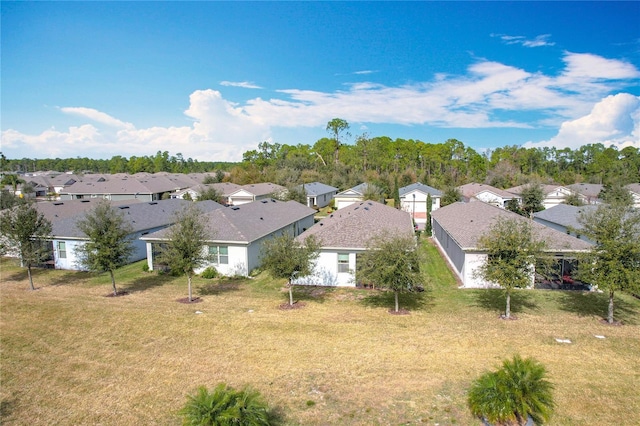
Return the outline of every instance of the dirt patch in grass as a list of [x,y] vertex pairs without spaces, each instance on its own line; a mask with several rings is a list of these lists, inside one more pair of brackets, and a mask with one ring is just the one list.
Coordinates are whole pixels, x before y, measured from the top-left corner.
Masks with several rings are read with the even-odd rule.
[[115,293],[115,294],[112,292],[105,295],[105,297],[118,297],[125,296],[129,294],[129,292],[122,290],[120,290]]
[[178,302],[184,304],[191,304],[200,303],[204,300],[199,297],[192,297],[192,299],[190,301],[188,297],[183,297],[185,298],[180,298],[176,300]]
[[620,321],[617,321],[615,320],[611,323],[610,324],[606,318],[602,318],[600,321],[602,324],[610,326],[621,326],[624,324]]
[[280,304],[279,307],[280,310],[294,310],[304,308],[307,304],[303,302],[294,302],[293,305],[286,303]]
[[400,309],[397,311],[394,310],[396,309],[389,309],[388,312],[389,314],[394,315],[410,315],[410,311],[409,311],[405,309]]

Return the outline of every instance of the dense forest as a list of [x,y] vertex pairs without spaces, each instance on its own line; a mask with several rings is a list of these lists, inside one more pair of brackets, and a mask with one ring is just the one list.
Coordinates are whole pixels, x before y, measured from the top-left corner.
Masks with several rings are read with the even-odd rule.
[[320,181],[342,189],[364,182],[374,183],[389,194],[394,188],[418,181],[442,189],[473,182],[485,183],[502,188],[528,183],[556,183],[566,185],[579,182],[619,185],[640,182],[640,148],[628,147],[621,150],[599,144],[587,144],[575,150],[550,148],[524,148],[516,145],[499,148],[481,154],[454,138],[441,143],[426,143],[418,140],[392,139],[388,137],[359,136],[350,144],[343,142],[348,124],[331,127],[331,121],[327,128],[332,137],[319,139],[314,145],[299,144],[294,146],[265,142],[260,143],[257,149],[245,152],[242,161],[237,163],[219,162],[204,162],[159,151],[154,156],[130,157],[115,156],[110,159],[101,160],[85,158],[63,159],[7,159],[2,155],[1,169],[5,171],[22,172],[38,170],[72,171],[78,173],[111,173],[164,172],[185,173],[221,170],[227,172],[225,179],[240,184],[270,181],[288,187],[305,182]]

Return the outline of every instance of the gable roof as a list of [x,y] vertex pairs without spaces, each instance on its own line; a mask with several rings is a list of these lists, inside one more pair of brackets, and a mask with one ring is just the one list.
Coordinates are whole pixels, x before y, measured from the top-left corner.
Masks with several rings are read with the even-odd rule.
[[409,213],[372,201],[358,202],[339,210],[321,220],[298,237],[300,242],[312,235],[316,236],[323,248],[343,248],[366,249],[367,245],[371,238],[379,234],[404,235],[410,237],[414,236],[413,222]]
[[430,186],[418,182],[406,186],[399,189],[399,196],[402,197],[411,192],[417,191],[434,196],[438,197],[442,196],[442,192]]
[[517,198],[517,195],[495,187],[485,184],[474,183],[470,183],[458,187],[463,196],[468,199],[474,197],[482,192],[487,191],[504,199],[510,199]]
[[[295,201],[284,202],[273,199],[264,199],[237,206],[220,208],[205,214],[207,230],[209,241],[231,242],[238,243],[250,243],[303,219],[314,215],[316,211]],[[143,240],[166,240],[170,227],[142,237]]]
[[375,190],[380,189],[376,185],[367,183],[365,182],[348,189],[337,194],[335,197],[339,197],[344,196],[351,197],[355,195],[358,196],[362,196],[370,187]]
[[[479,238],[489,230],[498,217],[521,221],[529,221],[529,219],[512,212],[484,203],[477,202],[465,203],[457,202],[438,209],[432,212],[432,217],[457,243],[464,250],[477,250]],[[546,241],[548,251],[564,252],[562,251],[572,252],[588,250],[591,245],[583,241],[535,222],[531,221],[533,232],[536,238]]]
[[[166,226],[174,222],[176,214],[193,202],[179,199],[158,200],[160,201],[146,202],[124,203],[111,204],[114,209],[124,217],[126,222],[131,226],[133,232],[138,232],[163,226]],[[86,235],[78,229],[77,222],[85,217],[89,210],[89,208],[81,213],[58,220],[52,221],[53,236],[67,238],[86,238]],[[197,204],[198,208],[202,210],[203,213],[217,209],[223,208],[223,206],[212,201],[205,201]]]
[[318,182],[312,182],[310,183],[306,183],[302,185],[298,185],[295,189],[303,189],[307,196],[315,196],[329,193],[338,191],[338,188]]
[[[552,184],[539,184],[543,194],[546,195],[558,189],[564,189],[571,192],[571,189],[562,185]],[[522,195],[523,190],[528,188],[533,184],[525,184],[505,189],[507,192],[518,195]]]
[[575,206],[564,204],[560,204],[533,214],[534,217],[552,223],[566,227],[570,227],[576,229],[581,229],[582,225],[578,220],[579,215],[583,212],[596,209],[596,206],[592,205],[579,206]]
[[272,194],[281,192],[286,190],[286,188],[282,186],[268,182],[264,183],[260,183],[250,184],[244,185],[240,187],[235,191],[229,194],[229,196],[233,196],[234,194],[243,190],[255,196],[260,196]]
[[603,184],[577,183],[575,184],[568,185],[569,188],[581,194],[590,198],[597,199],[600,193],[603,188]]

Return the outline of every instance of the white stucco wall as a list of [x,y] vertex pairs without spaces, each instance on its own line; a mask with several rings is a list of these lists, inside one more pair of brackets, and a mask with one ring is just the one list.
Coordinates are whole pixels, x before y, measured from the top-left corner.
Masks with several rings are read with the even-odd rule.
[[[356,281],[355,275],[356,265],[356,252],[347,250],[322,250],[314,266],[314,271],[312,275],[295,280],[295,284],[304,285],[332,286],[347,287],[356,287]],[[349,272],[345,273],[338,273],[338,254],[349,254]]]

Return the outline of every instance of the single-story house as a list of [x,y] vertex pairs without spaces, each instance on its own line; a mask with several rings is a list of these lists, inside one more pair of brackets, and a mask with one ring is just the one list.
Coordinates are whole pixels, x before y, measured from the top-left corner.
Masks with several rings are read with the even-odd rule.
[[486,184],[470,183],[458,187],[458,189],[461,193],[466,201],[471,201],[478,200],[501,208],[505,208],[508,202],[515,199],[519,204],[521,201],[521,197],[517,195],[495,187]]
[[[586,204],[587,200],[586,196],[576,192],[569,188],[561,185],[554,185],[546,184],[540,186],[544,197],[541,204],[547,209],[560,204],[563,204],[568,196],[575,194]],[[529,185],[522,185],[506,189],[505,191],[515,194],[522,198],[522,193]]]
[[[207,224],[207,246],[202,249],[207,250],[212,257],[211,262],[195,272],[200,272],[208,266],[214,266],[220,274],[230,276],[248,276],[252,270],[259,267],[261,263],[261,250],[265,241],[285,233],[297,236],[313,225],[316,211],[295,201],[281,201],[269,198],[234,206],[220,208],[203,214]],[[150,270],[159,266],[157,260],[162,244],[167,243],[167,237],[170,227],[144,236],[140,239],[146,242],[146,253]]]
[[314,207],[321,208],[327,206],[338,192],[338,188],[333,187],[319,182],[314,182],[310,183],[306,183],[295,188],[298,189],[302,189],[306,193],[307,201],[307,206],[314,208]]
[[191,199],[195,201],[204,192],[209,189],[213,189],[220,194],[224,204],[229,204],[229,196],[242,188],[240,185],[228,182],[223,183],[201,184],[178,191],[170,196],[173,198],[177,198],[184,199],[187,193]]
[[581,213],[588,210],[592,210],[597,207],[593,205],[575,206],[564,204],[560,204],[533,214],[533,220],[538,223],[556,230],[573,236],[577,238],[591,243],[595,243],[580,233],[582,225],[578,220]]
[[137,175],[129,175],[119,176],[115,175],[104,181],[86,180],[76,182],[60,191],[59,195],[61,200],[81,199],[92,198],[103,198],[109,200],[116,201],[136,199],[140,199],[144,201],[158,201],[175,192],[188,187],[187,183],[178,181],[165,176],[158,176],[139,174]]
[[603,202],[599,197],[602,190],[604,186],[601,184],[577,183],[566,186],[569,187],[568,188],[584,197],[584,202],[587,204],[599,204]]
[[[84,244],[87,240],[86,235],[78,229],[77,224],[96,205],[99,200],[89,200],[82,200],[60,201],[48,203],[36,203],[37,208],[52,222],[52,254],[50,263],[55,269],[76,270],[83,270],[82,266],[78,264],[77,247]],[[130,236],[134,249],[129,260],[131,263],[147,257],[146,243],[140,240],[142,236],[155,232],[174,223],[176,214],[189,204],[189,201],[172,199],[147,202],[120,202],[112,203],[112,207],[124,216],[126,222],[131,225],[133,231]],[[206,201],[197,204],[203,213],[225,207],[212,201]]]
[[[379,188],[372,184],[366,183],[362,183],[354,187],[346,190],[339,193],[334,196],[335,204],[334,204],[336,209],[340,209],[351,205],[357,203],[364,201],[364,197],[367,192],[381,192]],[[383,196],[381,195],[379,200],[375,200],[383,203],[384,201]]]
[[232,205],[240,205],[264,199],[269,199],[273,197],[278,198],[287,191],[285,187],[268,182],[266,183],[248,184],[243,186],[229,194],[228,199],[228,203]]
[[[464,203],[458,202],[439,209],[432,214],[433,236],[435,242],[440,249],[465,288],[481,288],[494,287],[494,283],[487,282],[475,276],[476,269],[485,262],[487,254],[478,247],[479,238],[489,230],[496,219],[500,217],[523,221],[531,220],[512,212],[484,203],[474,202]],[[546,241],[548,253],[557,258],[560,265],[565,265],[564,260],[574,260],[577,253],[587,251],[591,247],[589,243],[538,223],[532,222],[533,231],[535,236]]]
[[440,208],[440,202],[442,194],[441,191],[418,182],[399,189],[399,197],[402,210],[410,213],[415,223],[420,227],[424,227],[427,220],[427,201],[430,194],[431,197],[431,212]]
[[371,238],[380,235],[386,235],[414,237],[414,230],[411,217],[408,213],[374,201],[364,201],[344,207],[324,218],[297,238],[302,244],[311,234],[319,240],[321,247],[320,254],[315,264],[313,275],[306,277],[302,277],[296,280],[297,284],[331,286],[356,286],[357,280],[358,259],[359,255],[367,250]]

